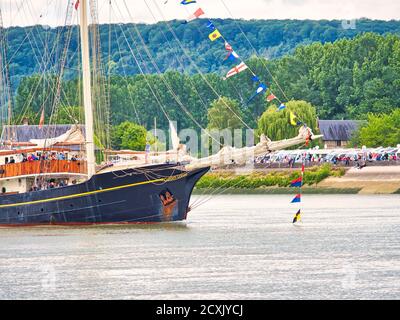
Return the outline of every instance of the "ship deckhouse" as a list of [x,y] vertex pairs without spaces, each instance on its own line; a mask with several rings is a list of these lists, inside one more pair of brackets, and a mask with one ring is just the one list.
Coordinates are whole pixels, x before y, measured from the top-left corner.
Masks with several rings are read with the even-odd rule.
[[63,186],[78,182],[87,178],[87,169],[84,154],[81,150],[84,142],[84,136],[82,132],[84,129],[82,125],[51,125],[41,128],[39,126],[23,125],[17,126],[4,126],[1,137],[0,162],[0,190],[1,194],[8,194],[23,193],[35,190],[40,190],[46,188],[55,188],[59,186]]

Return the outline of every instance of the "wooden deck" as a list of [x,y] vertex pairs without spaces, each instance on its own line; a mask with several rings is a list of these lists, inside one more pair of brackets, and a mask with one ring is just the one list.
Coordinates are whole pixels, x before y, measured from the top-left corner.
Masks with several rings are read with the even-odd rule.
[[45,174],[64,173],[83,174],[87,173],[86,161],[53,160],[44,160],[42,161],[25,162],[8,164],[4,165],[0,165],[0,178],[9,178],[21,176],[34,175]]

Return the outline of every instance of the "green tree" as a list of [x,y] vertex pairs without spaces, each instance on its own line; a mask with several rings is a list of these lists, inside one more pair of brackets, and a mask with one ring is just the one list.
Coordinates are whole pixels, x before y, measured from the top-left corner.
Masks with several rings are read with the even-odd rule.
[[[360,19],[357,31],[335,29],[339,38],[347,37],[331,43],[332,33],[333,22],[305,22],[277,21],[267,25],[258,21],[240,23],[247,33],[259,34],[254,40],[255,47],[270,55],[279,57],[284,53],[290,53],[281,58],[267,60],[254,56],[246,60],[247,64],[281,101],[302,100],[310,102],[315,108],[320,119],[367,119],[369,113],[389,113],[400,104],[400,37],[396,34],[386,34],[368,33],[357,35],[361,30],[368,31],[378,28],[380,33],[400,30],[398,22],[376,23]],[[215,54],[222,57],[226,54],[223,48],[215,49],[204,36],[197,34],[198,42],[193,42],[193,60],[203,72],[213,72],[200,74],[184,57],[169,51],[168,44],[161,49],[153,41],[161,40],[158,25],[138,27],[148,36],[149,47],[160,66],[161,74],[154,74],[150,64],[141,66],[146,74],[140,75],[120,32],[116,30],[116,38],[120,37],[121,52],[112,45],[112,61],[105,60],[113,68],[110,80],[110,109],[107,113],[102,111],[105,104],[94,98],[95,131],[101,141],[106,145],[102,132],[109,118],[112,126],[127,121],[132,121],[151,130],[156,117],[158,128],[168,130],[168,123],[165,111],[171,120],[177,120],[179,128],[193,128],[201,132],[192,117],[203,127],[243,127],[243,123],[226,107],[212,108],[218,96],[223,96],[237,113],[247,125],[254,128],[265,109],[265,95],[260,95],[247,104],[248,99],[256,91],[256,86],[247,70],[225,81],[221,78],[231,66],[216,59]],[[67,114],[61,115],[67,106],[81,106],[81,82],[77,74],[63,77],[60,103],[54,107],[54,96],[57,86],[56,75],[41,72],[21,79],[14,101],[13,123],[20,124],[25,115],[33,123],[38,123],[44,105],[46,124],[53,113],[52,123],[56,122],[55,115],[60,115],[62,122],[69,121]],[[190,41],[186,27],[176,23],[177,34]],[[241,37],[228,32],[227,37],[239,45],[247,43]],[[245,46],[241,46],[241,56],[251,56],[251,50]],[[293,48],[305,39],[319,42]],[[10,74],[26,65],[21,57],[21,66],[10,67]],[[16,29],[9,29],[10,36],[21,37]],[[224,20],[217,22],[228,27],[233,22]],[[101,37],[108,37],[107,29],[101,28]],[[273,43],[278,47],[271,49],[268,43]],[[34,61],[29,61],[29,74]],[[191,28],[190,33],[196,33],[196,28]],[[263,33],[268,33],[268,37],[262,38]],[[19,61],[16,56],[12,61]],[[229,119],[229,124],[222,119]]]
[[[316,42],[326,43],[345,38],[350,39],[367,32],[375,32],[379,34],[400,34],[400,25],[398,21],[382,21],[363,19],[357,20],[357,29],[344,29],[338,20],[329,21],[325,20],[316,21],[302,20],[254,20],[248,21],[228,19],[216,19],[215,24],[224,31],[224,36],[238,47],[242,56],[250,56],[255,52],[246,40],[249,39],[258,52],[273,59],[279,58],[290,53],[301,44]],[[67,34],[69,28],[62,27],[50,28],[38,25],[23,28],[19,27],[11,27],[7,29],[8,49],[12,58],[10,65],[11,82],[16,89],[21,79],[34,73],[42,73],[43,69],[50,70],[58,70],[61,51],[56,49],[51,57],[49,45],[57,42],[62,49],[69,38]],[[135,33],[132,24],[116,25],[105,25],[99,25],[99,37],[101,45],[102,56],[106,74],[121,75],[130,75],[139,74],[140,70],[130,52],[131,41],[125,39],[123,35]],[[212,72],[226,72],[226,61],[214,58],[224,56],[224,49],[211,43],[206,35],[200,31],[204,29],[205,20],[199,19],[187,25],[182,25],[180,21],[174,21],[168,22],[185,48],[190,48],[191,55],[203,73]],[[198,73],[193,65],[171,42],[175,38],[169,33],[165,35],[165,21],[154,24],[136,24],[137,28],[144,39],[151,55],[157,63],[162,73],[172,69],[181,72]],[[79,49],[78,27],[74,26],[68,48],[67,57],[74,57],[74,53]],[[78,59],[68,59],[68,67],[65,71],[65,79],[74,79],[77,75]],[[149,63],[142,63],[145,73],[156,73],[154,66]],[[32,41],[26,41],[27,35],[33,35],[36,40],[32,48]],[[137,43],[139,52],[144,52],[144,47],[141,43]],[[238,32],[238,24],[245,34]],[[360,50],[360,57],[364,56],[365,51]],[[110,27],[112,37],[109,43],[109,35]]]
[[55,123],[60,124],[80,124],[84,122],[83,108],[78,106],[69,107],[71,106],[68,106],[64,107],[59,107],[55,116],[54,121]]
[[38,123],[41,113],[43,107],[45,111],[45,118],[49,119],[54,102],[56,78],[53,74],[48,74],[43,76],[37,75],[32,75],[34,76],[24,78],[21,82],[18,88],[13,111],[13,122],[16,124],[20,124],[24,118],[28,119],[30,123]]
[[126,149],[142,151],[145,149],[146,143],[147,131],[144,127],[128,121],[125,121],[120,124],[112,128],[112,147],[115,149]]
[[242,114],[238,103],[234,100],[226,97],[222,97],[213,101],[210,106],[207,117],[208,119],[208,124],[207,129],[211,130],[214,129],[222,130],[225,129],[239,129],[243,127],[243,125],[239,118],[242,118]]
[[297,126],[290,125],[290,113],[292,112],[297,116],[297,120],[305,124],[313,130],[314,134],[318,132],[317,125],[317,120],[316,109],[309,103],[305,101],[291,101],[285,104],[287,108],[279,112],[276,105],[271,106],[263,113],[258,122],[258,134],[264,134],[273,141],[285,139],[296,136],[299,130]]
[[392,113],[388,114],[382,114],[378,115],[370,114],[368,116],[368,124],[360,128],[359,133],[359,140],[360,144],[369,147],[377,147],[381,146],[386,147],[391,146],[395,146],[400,143],[400,109],[395,109]]

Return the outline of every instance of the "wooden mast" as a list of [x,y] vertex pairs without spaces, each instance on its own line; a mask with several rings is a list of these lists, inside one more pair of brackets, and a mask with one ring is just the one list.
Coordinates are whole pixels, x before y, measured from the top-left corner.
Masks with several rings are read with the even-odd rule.
[[83,98],[85,114],[86,149],[88,176],[90,179],[95,173],[95,162],[93,120],[93,110],[91,88],[91,73],[90,66],[89,43],[88,20],[87,16],[88,12],[88,0],[81,0],[79,8],[80,12],[80,26],[82,65],[83,87]]

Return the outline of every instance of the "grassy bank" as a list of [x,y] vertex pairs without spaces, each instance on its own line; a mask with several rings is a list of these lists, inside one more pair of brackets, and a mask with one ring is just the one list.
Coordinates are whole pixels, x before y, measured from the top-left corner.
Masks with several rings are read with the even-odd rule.
[[[273,171],[268,173],[262,172],[256,172],[244,175],[237,175],[227,172],[222,173],[214,172],[209,173],[202,178],[196,185],[196,193],[205,193],[217,189],[229,189],[229,193],[289,193],[294,191],[290,187],[290,182],[300,176],[301,171]],[[304,177],[304,192],[317,193],[333,193],[332,190],[323,190],[317,187],[318,183],[331,176],[338,177],[344,176],[345,172],[344,168],[334,168],[328,164],[320,167],[307,168]],[[341,191],[336,189],[337,193],[357,193],[359,189],[346,189]]]
[[[272,195],[277,194],[294,194],[294,188],[274,187],[267,187],[265,188],[249,189],[221,188],[220,190],[216,189],[195,189],[193,192],[194,195],[222,194],[234,195],[237,194],[259,195],[266,194]],[[303,194],[358,194],[361,188],[336,188],[314,187],[304,187],[302,191]]]

